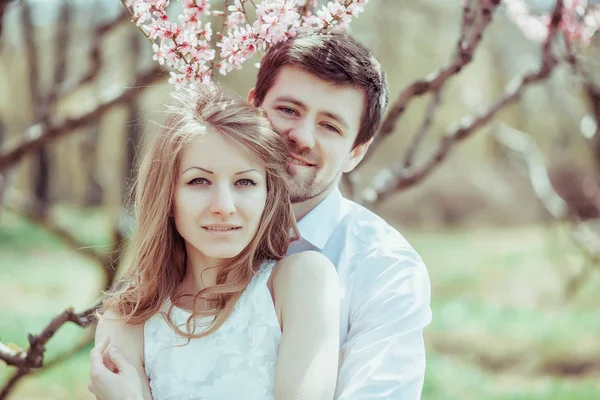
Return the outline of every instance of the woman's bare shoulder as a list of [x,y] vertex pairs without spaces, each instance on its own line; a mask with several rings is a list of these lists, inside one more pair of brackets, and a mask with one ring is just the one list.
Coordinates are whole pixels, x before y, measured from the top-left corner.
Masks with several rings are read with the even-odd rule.
[[315,251],[304,251],[283,258],[276,263],[273,271],[274,281],[279,281],[283,282],[292,279],[302,279],[302,280],[321,277],[325,278],[330,276],[335,275],[335,268],[329,259],[325,256]]
[[139,344],[143,342],[143,334],[144,324],[131,324],[126,322],[116,310],[112,309],[108,309],[101,314],[99,318],[96,330],[96,342],[97,342],[107,335],[110,339],[110,344],[118,347],[122,350],[126,347],[134,346],[139,348]]
[[294,293],[303,293],[307,295],[320,291],[337,292],[338,282],[337,273],[334,266],[326,256],[314,251],[306,251],[285,257],[277,262],[272,273],[272,282],[275,304],[280,307],[285,298],[295,297]]

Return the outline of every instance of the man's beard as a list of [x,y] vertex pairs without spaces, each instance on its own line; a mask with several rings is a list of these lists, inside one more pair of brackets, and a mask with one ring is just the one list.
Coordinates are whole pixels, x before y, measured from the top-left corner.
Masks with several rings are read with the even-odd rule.
[[[317,179],[317,171],[316,171],[308,176],[297,175],[289,165],[286,169],[288,175],[290,190],[290,198],[292,203],[301,203],[312,199],[320,195],[331,187],[330,186],[337,180],[335,178],[330,182],[319,182]],[[303,181],[300,181],[301,177]]]
[[292,203],[298,203],[306,201],[315,197],[319,195],[322,191],[320,187],[316,182],[316,174],[313,174],[306,179],[301,182],[298,182],[298,179],[290,169],[287,170],[290,181],[290,197]]
[[299,149],[291,140],[288,144],[288,152],[299,156],[303,158],[313,165],[308,173],[303,174],[298,172],[294,167],[287,165],[286,170],[288,176],[290,189],[290,198],[292,203],[301,203],[312,199],[320,195],[331,187],[336,178],[329,182],[322,182],[318,180],[319,165],[321,165],[321,161],[319,157],[314,155],[310,149]]

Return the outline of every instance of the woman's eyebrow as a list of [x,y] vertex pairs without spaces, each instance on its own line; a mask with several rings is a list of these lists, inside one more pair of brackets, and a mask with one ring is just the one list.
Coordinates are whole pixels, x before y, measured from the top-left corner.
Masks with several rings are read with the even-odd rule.
[[247,170],[246,170],[235,173],[235,175],[238,175],[253,171],[255,171],[259,173],[261,173],[258,170],[254,169],[249,169]]
[[198,169],[203,171],[209,174],[214,174],[214,172],[200,167],[194,166],[192,166],[183,171],[182,174],[190,170],[191,169]]

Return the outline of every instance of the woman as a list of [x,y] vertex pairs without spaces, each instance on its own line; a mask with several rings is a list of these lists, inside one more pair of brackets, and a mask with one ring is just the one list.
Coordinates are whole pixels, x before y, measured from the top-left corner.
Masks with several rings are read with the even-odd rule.
[[98,399],[331,399],[335,388],[338,361],[339,297],[336,271],[325,257],[313,251],[285,257],[291,233],[297,233],[285,178],[287,149],[260,111],[231,93],[216,87],[200,91],[179,91],[174,94],[166,126],[151,139],[137,177],[136,204],[137,225],[128,250],[127,269],[121,285],[105,299],[96,333],[96,346],[91,353],[91,390]]

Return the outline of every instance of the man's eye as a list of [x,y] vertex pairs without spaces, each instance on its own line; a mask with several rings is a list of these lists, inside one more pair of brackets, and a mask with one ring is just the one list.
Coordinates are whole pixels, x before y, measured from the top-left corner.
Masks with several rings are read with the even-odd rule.
[[249,179],[241,179],[237,181],[236,180],[236,185],[241,186],[256,186],[256,184],[253,180]]
[[322,125],[326,128],[324,129],[326,129],[336,133],[341,134],[341,131],[336,127],[330,124],[325,123],[325,124]]
[[296,115],[297,113],[294,109],[286,107],[279,107],[278,109],[283,113],[287,115]]
[[200,185],[207,185],[211,183],[206,179],[204,178],[195,178],[188,182],[188,185],[195,185],[193,186]]

